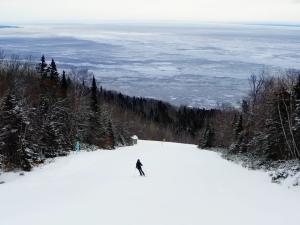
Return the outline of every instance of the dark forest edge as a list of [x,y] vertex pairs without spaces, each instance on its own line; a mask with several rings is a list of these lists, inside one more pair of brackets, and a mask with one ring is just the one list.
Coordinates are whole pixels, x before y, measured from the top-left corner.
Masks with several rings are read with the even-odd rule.
[[286,71],[278,77],[272,76],[265,76],[264,72],[250,77],[250,94],[242,101],[241,110],[228,106],[221,109],[204,109],[179,107],[157,100],[138,97],[130,97],[117,92],[103,89],[96,81],[94,77],[87,74],[59,73],[54,60],[48,64],[43,56],[40,63],[36,65],[30,61],[23,61],[15,56],[7,59],[2,52],[0,57],[0,165],[2,169],[7,171],[16,169],[29,170],[34,166],[43,163],[45,159],[65,155],[74,150],[74,145],[77,141],[104,149],[110,149],[131,144],[130,136],[135,134],[143,139],[197,144],[201,148],[208,148],[227,149],[227,156],[243,155],[248,158],[258,158],[264,161],[273,161],[299,159],[300,155],[299,147],[300,143],[300,72],[295,70]]

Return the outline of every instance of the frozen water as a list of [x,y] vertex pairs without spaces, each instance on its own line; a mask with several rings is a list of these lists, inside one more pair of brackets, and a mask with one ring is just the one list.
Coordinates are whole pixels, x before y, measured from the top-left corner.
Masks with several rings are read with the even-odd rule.
[[0,30],[0,48],[10,53],[16,53],[25,56],[30,55],[37,60],[43,53],[49,58],[53,56],[63,70],[73,67],[80,67],[92,70],[104,87],[120,91],[126,94],[161,99],[177,105],[183,104],[191,106],[204,107],[214,107],[218,103],[228,102],[235,104],[247,93],[248,87],[247,79],[251,73],[257,72],[263,69],[274,71],[291,68],[300,69],[300,28],[295,26],[230,25],[204,24],[196,26],[188,25],[146,25],[128,24],[124,25],[108,24],[96,25],[34,25]]

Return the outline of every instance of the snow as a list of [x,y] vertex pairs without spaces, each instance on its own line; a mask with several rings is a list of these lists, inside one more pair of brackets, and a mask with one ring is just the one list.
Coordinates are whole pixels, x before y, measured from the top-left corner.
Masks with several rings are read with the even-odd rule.
[[138,139],[137,135],[133,135],[131,138],[135,140],[139,140]]
[[[12,173],[5,173],[0,176],[6,183],[0,185],[0,225],[41,225],[66,224],[79,225],[85,224],[92,225],[211,225],[268,225],[298,225],[300,221],[299,207],[300,197],[299,189],[271,183],[267,173],[260,171],[251,171],[231,162],[222,159],[217,153],[204,150],[199,150],[196,146],[163,142],[140,141],[137,145],[121,148],[115,151],[102,151],[73,153],[69,156],[58,158],[52,163],[36,168],[23,176]],[[140,158],[147,177],[138,177],[138,172],[135,168],[135,161]]]

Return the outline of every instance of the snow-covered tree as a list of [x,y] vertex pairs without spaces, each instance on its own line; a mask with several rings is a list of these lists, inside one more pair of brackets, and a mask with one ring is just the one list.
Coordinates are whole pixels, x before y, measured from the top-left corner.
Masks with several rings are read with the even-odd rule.
[[0,152],[3,157],[3,163],[6,169],[11,169],[18,168],[28,171],[32,168],[30,161],[30,151],[27,151],[26,146],[26,130],[28,122],[24,120],[24,115],[22,109],[18,104],[15,95],[9,93],[6,97],[1,110],[0,117],[0,124],[1,128],[0,133]]
[[239,118],[235,126],[234,133],[236,140],[238,139],[241,134],[241,133],[243,130],[243,116],[242,113],[239,117]]
[[[72,150],[73,140],[70,140],[69,129],[69,121],[68,119],[70,115],[66,106],[66,100],[60,100],[47,106],[47,110],[46,114],[44,114],[40,130],[40,145],[43,150],[43,153],[46,158],[50,157],[54,157],[58,155],[66,155],[68,151]],[[42,103],[41,107],[43,107],[50,102]],[[41,108],[41,112],[44,110]]]
[[209,148],[213,147],[214,135],[215,135],[214,132],[213,127],[212,129],[209,123],[207,123],[205,130],[203,134],[203,136],[199,144],[199,147],[202,148]]

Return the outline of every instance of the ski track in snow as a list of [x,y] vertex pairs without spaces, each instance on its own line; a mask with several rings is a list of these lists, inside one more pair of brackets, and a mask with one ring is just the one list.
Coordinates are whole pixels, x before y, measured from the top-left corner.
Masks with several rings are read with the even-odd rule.
[[[36,168],[31,172],[22,177],[12,173],[2,174],[0,180],[6,180],[5,184],[0,185],[0,225],[65,225],[69,224],[76,225],[181,225],[273,225],[298,225],[300,221],[299,207],[300,193],[296,188],[289,189],[285,186],[270,183],[267,173],[260,171],[251,171],[231,162],[222,159],[217,153],[198,149],[193,145],[144,141],[139,141],[139,145],[121,148],[115,151],[101,151],[73,153],[69,156],[56,159],[55,162]],[[147,177],[140,177],[135,167],[136,158],[141,158]]]

